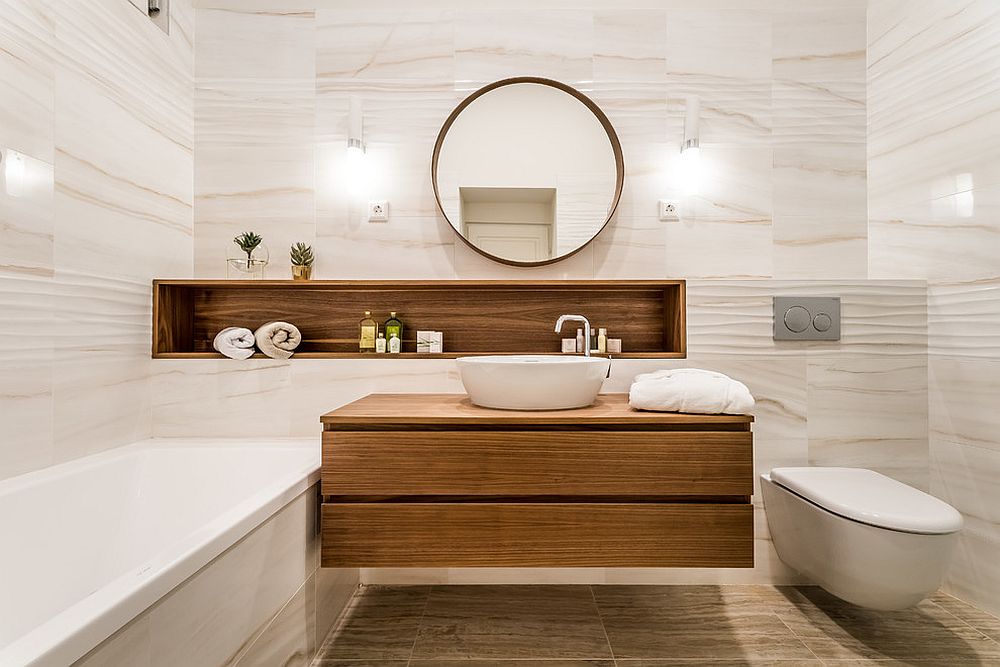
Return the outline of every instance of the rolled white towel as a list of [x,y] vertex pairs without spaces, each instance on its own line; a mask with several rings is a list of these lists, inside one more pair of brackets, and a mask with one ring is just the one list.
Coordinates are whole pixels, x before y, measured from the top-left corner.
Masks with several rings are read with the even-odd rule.
[[265,324],[258,328],[254,333],[258,349],[266,356],[277,359],[288,359],[301,342],[301,335],[296,326],[286,322],[277,321]]
[[631,386],[629,394],[629,402],[632,407],[640,410],[710,414],[743,414],[749,412],[756,404],[749,390],[744,384],[718,372],[689,368],[671,370],[664,370],[638,375]]
[[249,329],[241,327],[228,327],[218,332],[213,341],[213,348],[225,356],[234,359],[246,359],[253,355],[255,340],[254,333]]

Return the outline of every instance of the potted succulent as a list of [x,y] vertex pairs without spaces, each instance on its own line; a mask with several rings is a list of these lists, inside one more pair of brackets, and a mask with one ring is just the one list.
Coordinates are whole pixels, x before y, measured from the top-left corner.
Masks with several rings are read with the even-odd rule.
[[252,278],[263,278],[264,267],[268,264],[268,250],[262,243],[262,237],[254,232],[248,231],[237,236],[232,240],[240,252],[231,254],[227,259],[228,266],[239,274],[250,274]]
[[309,280],[311,277],[312,267],[314,260],[313,249],[308,245],[302,242],[297,242],[290,247],[290,257],[292,274],[293,280]]

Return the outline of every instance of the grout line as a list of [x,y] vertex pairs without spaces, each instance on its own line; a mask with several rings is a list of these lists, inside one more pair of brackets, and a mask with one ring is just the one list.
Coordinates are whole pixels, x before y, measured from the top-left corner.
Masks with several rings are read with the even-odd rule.
[[791,635],[797,640],[823,665],[830,664],[824,660],[807,644],[803,638],[799,636],[789,624],[784,621],[780,614],[776,611],[771,612],[783,626],[787,628]]
[[413,658],[413,654],[423,626],[423,622],[430,599],[437,585],[431,585],[426,597],[424,606],[423,606],[414,639],[407,661],[407,667],[409,666]]
[[595,595],[592,584],[588,584],[588,589],[590,593],[596,609],[608,647],[612,662],[615,667],[618,665],[604,621],[600,606]]
[[941,605],[937,603],[937,601],[930,598],[927,598],[932,604],[945,613],[959,621],[961,623],[970,628],[995,644],[1000,644],[998,641],[964,619],[958,616]]
[[335,638],[350,618],[358,601],[363,594],[364,584],[359,584],[356,588],[350,599],[322,641],[318,641],[318,649],[310,665],[316,665],[323,657],[324,650],[327,646],[331,637]]

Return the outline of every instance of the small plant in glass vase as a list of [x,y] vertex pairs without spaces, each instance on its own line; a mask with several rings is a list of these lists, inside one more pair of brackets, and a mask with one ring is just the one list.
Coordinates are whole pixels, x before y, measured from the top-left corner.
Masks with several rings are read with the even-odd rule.
[[293,280],[308,280],[311,278],[312,266],[314,262],[314,256],[312,247],[302,242],[297,242],[290,247],[290,256],[292,276]]
[[228,273],[230,277],[255,279],[264,279],[264,268],[268,263],[269,254],[267,248],[262,243],[262,237],[254,232],[249,231],[241,234],[234,238],[233,242],[240,252],[233,251],[227,259]]

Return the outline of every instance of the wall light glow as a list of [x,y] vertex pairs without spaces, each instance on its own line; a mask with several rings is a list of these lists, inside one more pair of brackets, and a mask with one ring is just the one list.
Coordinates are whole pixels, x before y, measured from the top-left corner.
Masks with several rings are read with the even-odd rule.
[[0,156],[3,160],[4,190],[6,194],[12,197],[19,197],[23,195],[25,186],[25,174],[26,168],[24,156],[18,152],[7,148]]

